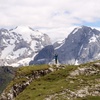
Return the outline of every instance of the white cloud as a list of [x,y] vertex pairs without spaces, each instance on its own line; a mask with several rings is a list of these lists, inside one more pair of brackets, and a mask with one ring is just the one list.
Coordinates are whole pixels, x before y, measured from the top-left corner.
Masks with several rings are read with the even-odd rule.
[[42,31],[40,32],[48,33],[49,37],[50,36],[53,43],[56,41],[62,40],[66,38],[67,38],[68,34],[77,26],[69,26],[71,27],[66,28],[68,27],[65,27],[61,28],[63,27],[59,28],[52,28],[48,29],[44,28],[43,30],[43,28],[38,30]]
[[39,27],[42,32],[45,32],[49,34],[51,38],[52,36],[54,41],[55,40],[59,38],[63,38],[68,35],[68,33],[72,30],[74,29],[70,29],[76,26],[73,24],[85,24],[82,22],[94,22],[99,20],[100,18],[100,0],[0,0],[0,27],[9,27],[21,25],[25,25],[30,26],[34,28]]

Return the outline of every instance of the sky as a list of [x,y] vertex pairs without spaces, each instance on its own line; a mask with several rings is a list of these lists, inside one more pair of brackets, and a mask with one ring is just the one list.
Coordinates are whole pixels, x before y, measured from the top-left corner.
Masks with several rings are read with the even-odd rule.
[[53,42],[57,41],[58,40],[66,38],[71,31],[76,27],[81,26],[83,25],[88,26],[95,28],[100,29],[100,0],[0,0],[0,28],[10,28],[22,25],[25,26],[29,26],[40,31],[41,32],[48,34]]

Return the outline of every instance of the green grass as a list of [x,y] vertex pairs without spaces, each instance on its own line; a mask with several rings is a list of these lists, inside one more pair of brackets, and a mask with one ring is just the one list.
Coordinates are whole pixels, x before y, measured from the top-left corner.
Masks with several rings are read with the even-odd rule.
[[25,77],[30,76],[31,76],[33,72],[33,71],[42,70],[48,69],[50,67],[47,65],[32,65],[34,66],[29,66],[21,67],[17,68],[17,71],[15,75],[15,78],[10,82],[5,90],[6,92],[9,91],[9,90],[13,85],[18,84],[22,84],[22,83],[27,81],[28,79]]
[[27,66],[18,68],[16,75],[17,76],[26,76],[31,75],[33,71],[37,70],[48,69],[50,67],[47,65],[35,65],[31,66]]
[[[87,86],[87,85],[91,86],[95,84],[96,84],[95,81],[95,79],[100,79],[100,73],[96,75],[86,76],[87,75],[82,75],[74,77],[68,78],[70,72],[76,70],[78,66],[76,66],[72,65],[74,66],[69,65],[68,67],[67,65],[65,69],[62,69],[58,71],[53,72],[43,77],[32,82],[23,92],[19,94],[15,100],[42,100],[48,96],[53,94],[58,93],[58,94],[62,92],[64,89],[68,89],[72,91],[74,91],[81,88],[82,87]],[[63,97],[67,95],[65,94],[63,95],[59,95],[53,98],[52,100],[68,100]],[[93,98],[97,98],[95,99],[98,100],[98,98],[100,98],[100,97],[88,97],[90,99],[82,98],[78,100],[96,100]],[[79,67],[85,67],[83,66],[87,67],[91,65],[93,63],[88,63],[90,64],[79,65],[81,66]],[[74,81],[74,83],[70,83],[70,81]],[[81,78],[83,81],[84,82],[80,82]]]
[[[63,65],[66,66],[65,69],[61,69],[50,73],[46,75],[41,77],[41,78],[33,80],[31,84],[22,92],[14,99],[17,100],[45,100],[43,99],[51,95],[58,94],[58,95],[53,98],[52,100],[67,100],[67,98],[65,98],[68,93],[66,92],[65,94],[61,95],[59,94],[61,93],[66,89],[68,89],[72,91],[78,90],[82,88],[82,87],[89,86],[90,86],[90,87],[95,85],[96,84],[100,84],[96,82],[98,81],[95,81],[95,79],[100,79],[100,73],[92,75],[78,75],[74,77],[73,75],[73,77],[69,77],[70,73],[75,70],[79,67],[87,67],[91,66],[94,67],[93,64],[93,62],[89,62],[91,63],[82,64],[78,66],[70,65]],[[11,80],[11,82],[6,89],[6,91],[10,91],[9,90],[12,86],[12,85],[16,84],[20,84],[26,81],[27,81],[26,75],[27,76],[31,76],[33,72],[33,71],[42,70],[48,69],[51,66],[47,65],[35,65],[37,66],[33,65],[35,66],[30,66],[22,67],[18,68],[17,71],[16,76],[12,82]],[[78,98],[75,100],[99,100],[100,98],[99,96],[94,96],[96,97],[90,96],[88,96],[84,98]],[[55,69],[56,67],[54,64],[53,68]],[[71,82],[72,80],[72,84]],[[81,80],[83,81],[80,81]]]
[[[70,88],[71,90],[72,86],[68,83],[70,82],[65,80],[66,78],[69,74],[69,72],[74,70],[78,67],[74,66],[67,66],[66,69],[64,69],[57,71],[51,73],[43,77],[32,82],[31,85],[26,88],[25,91],[24,91],[15,99],[18,100],[28,100],[26,99],[31,100],[43,100],[46,96],[51,94],[60,92],[64,89],[66,88]],[[74,85],[73,87],[75,87]]]

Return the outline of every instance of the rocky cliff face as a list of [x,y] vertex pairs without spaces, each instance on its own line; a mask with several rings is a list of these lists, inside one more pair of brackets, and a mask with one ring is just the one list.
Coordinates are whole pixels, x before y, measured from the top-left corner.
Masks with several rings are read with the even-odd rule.
[[47,64],[52,61],[52,60],[54,57],[54,47],[51,45],[45,47],[35,56],[34,60],[33,60],[29,63],[30,65],[35,64]]
[[77,64],[84,63],[86,62],[100,59],[100,31],[99,31],[95,29],[90,28],[90,27],[83,26],[79,28],[75,28],[70,34],[66,40],[65,38],[65,42],[60,48],[56,49],[57,54],[58,52],[59,58],[60,63],[71,64]]
[[15,66],[19,66],[28,65],[31,59],[33,59],[36,54],[43,48],[48,45],[51,45],[51,42],[49,37],[47,37],[49,36],[38,31],[32,29],[32,28],[24,26],[19,26],[14,29],[9,30],[5,29],[0,29],[0,63],[1,61],[0,65],[2,66],[3,65]]

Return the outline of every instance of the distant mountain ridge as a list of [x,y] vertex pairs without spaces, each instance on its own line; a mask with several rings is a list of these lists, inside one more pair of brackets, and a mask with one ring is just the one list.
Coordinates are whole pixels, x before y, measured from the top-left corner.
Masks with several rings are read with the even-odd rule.
[[64,40],[55,42],[52,46],[49,36],[31,28],[32,27],[22,26],[18,26],[13,29],[8,30],[3,28],[1,29],[0,30],[0,66],[23,66],[31,64],[47,64],[52,62],[54,58],[54,54],[57,53],[58,55],[58,59],[59,63],[64,64],[75,64],[75,65],[83,63],[90,61],[99,60],[100,58],[100,31],[90,28],[92,27],[83,26],[75,28]]
[[[100,58],[100,31],[91,28],[86,26],[82,26],[82,27],[75,28],[61,44],[61,41],[59,46],[59,43],[55,43],[54,46],[55,51],[54,52],[58,54],[58,59],[59,63],[64,64],[75,64],[75,65],[88,62],[90,61],[99,60]],[[37,59],[37,61],[41,59],[45,59],[42,57],[38,58],[40,59]],[[37,56],[39,56],[42,54],[37,54]],[[50,49],[49,50],[50,52]]]
[[0,63],[1,61],[0,66],[6,66],[4,65],[11,66],[23,66],[28,65],[31,59],[34,59],[34,56],[43,48],[48,45],[51,45],[51,42],[49,36],[31,28],[26,26],[19,26],[15,28],[10,30],[4,29],[0,29]]

